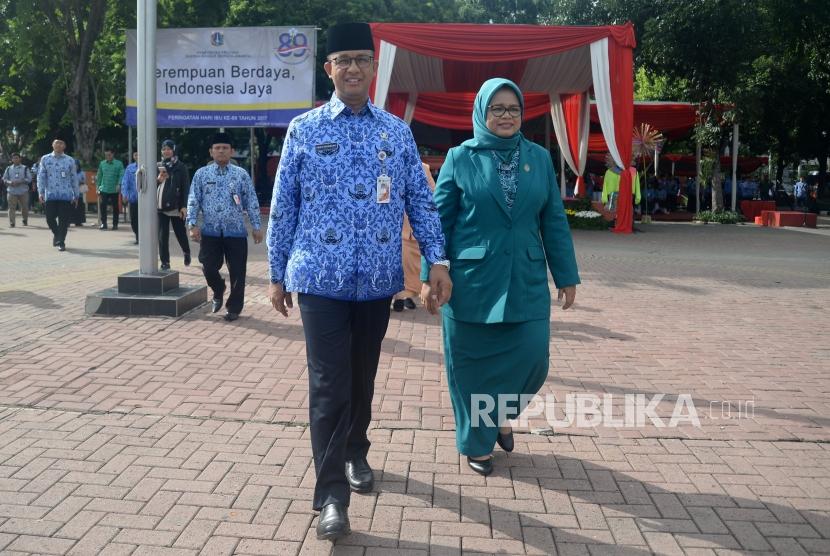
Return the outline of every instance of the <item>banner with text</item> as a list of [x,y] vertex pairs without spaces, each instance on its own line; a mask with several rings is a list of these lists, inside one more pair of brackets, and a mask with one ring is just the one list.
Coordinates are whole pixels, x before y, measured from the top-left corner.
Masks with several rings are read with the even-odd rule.
[[[312,108],[316,57],[316,32],[314,27],[241,27],[218,29],[212,28],[158,29],[156,33],[157,123],[158,127],[286,127],[293,117]],[[127,30],[127,124],[137,126],[137,38],[135,30]]]

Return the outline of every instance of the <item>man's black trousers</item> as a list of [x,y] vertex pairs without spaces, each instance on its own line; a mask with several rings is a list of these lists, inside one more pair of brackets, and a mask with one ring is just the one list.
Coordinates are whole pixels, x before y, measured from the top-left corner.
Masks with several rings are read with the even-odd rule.
[[99,195],[100,209],[100,225],[107,226],[107,209],[108,205],[112,205],[112,228],[115,229],[118,227],[119,219],[118,203],[119,193],[102,193]]
[[223,296],[227,285],[219,272],[224,262],[227,264],[230,281],[230,293],[225,304],[226,311],[233,313],[241,313],[244,303],[244,299],[248,248],[247,237],[226,237],[208,236],[202,235],[199,258],[207,284],[212,289],[214,297],[218,298]]
[[388,326],[391,298],[361,302],[342,301],[300,293],[298,300],[305,333],[309,382],[309,408],[312,448],[317,478],[312,507],[317,510],[330,503],[350,504],[350,490],[345,474],[345,461],[366,457],[370,444],[366,434],[370,422],[375,380],[382,342]]
[[73,208],[70,201],[65,201],[57,200],[55,201],[45,201],[45,208],[46,222],[53,234],[53,243],[57,245],[65,242],[70,219],[73,213]]
[[138,228],[139,224],[138,207],[138,201],[134,202],[129,202],[129,215],[131,228],[135,235],[136,241],[138,241]]

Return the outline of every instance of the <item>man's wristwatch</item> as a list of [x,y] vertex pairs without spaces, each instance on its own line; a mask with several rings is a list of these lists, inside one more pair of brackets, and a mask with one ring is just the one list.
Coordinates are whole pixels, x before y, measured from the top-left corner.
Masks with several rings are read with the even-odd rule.
[[433,265],[440,265],[446,267],[447,271],[451,270],[450,269],[450,261],[445,259],[446,260],[438,260],[433,263]]

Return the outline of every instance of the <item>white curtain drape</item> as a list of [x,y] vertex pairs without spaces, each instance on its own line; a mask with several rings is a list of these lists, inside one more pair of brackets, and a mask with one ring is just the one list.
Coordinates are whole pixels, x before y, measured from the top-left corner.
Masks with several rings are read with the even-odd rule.
[[574,161],[571,152],[567,131],[567,127],[560,95],[555,93],[550,95],[551,109],[551,115],[557,140],[566,163],[577,176],[583,176],[587,161],[588,141],[590,129],[590,102],[587,90],[580,97],[580,118],[578,134],[579,143],[577,147],[578,161]]
[[413,119],[418,96],[418,92],[409,92],[407,102],[404,114],[404,121],[410,126]]
[[608,39],[604,38],[591,43],[591,54],[592,74],[598,115],[605,140],[610,153],[618,167],[626,168],[630,165],[630,161],[622,161],[616,142],[613,109],[611,92],[608,50]]
[[380,108],[385,108],[393,68],[397,49],[397,46],[385,41],[380,41],[380,50],[378,54],[379,60],[379,65],[376,80],[376,86],[374,100],[374,104]]
[[562,153],[564,160],[573,171],[576,172],[576,165],[571,155],[569,144],[569,139],[567,135],[565,119],[560,97],[558,93],[550,93],[551,115],[557,141]]

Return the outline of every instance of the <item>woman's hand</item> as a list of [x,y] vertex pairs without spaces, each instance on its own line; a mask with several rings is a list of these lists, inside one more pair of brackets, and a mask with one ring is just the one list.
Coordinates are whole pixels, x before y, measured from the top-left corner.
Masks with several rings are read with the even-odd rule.
[[561,302],[564,296],[565,301],[561,309],[566,310],[572,306],[575,300],[576,292],[576,286],[571,286],[559,289],[557,300]]
[[420,294],[420,299],[422,303],[429,313],[434,315],[438,313],[437,303],[437,299],[432,292],[432,288],[428,282],[423,282]]

